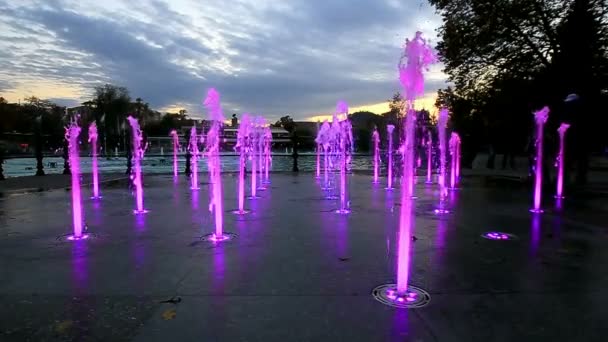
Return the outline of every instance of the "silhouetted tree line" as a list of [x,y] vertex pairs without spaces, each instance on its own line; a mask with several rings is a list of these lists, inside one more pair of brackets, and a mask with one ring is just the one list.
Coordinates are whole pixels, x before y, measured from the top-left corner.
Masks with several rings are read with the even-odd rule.
[[192,124],[193,120],[189,119],[186,110],[181,110],[177,113],[161,113],[150,108],[149,104],[137,97],[133,102],[127,88],[107,84],[95,88],[92,99],[83,103],[78,107],[68,109],[51,102],[33,96],[25,99],[19,103],[8,103],[4,98],[0,97],[0,141],[6,142],[1,148],[9,153],[18,153],[22,148],[17,144],[27,144],[32,146],[38,133],[42,136],[44,150],[48,152],[60,149],[64,146],[65,127],[72,120],[78,120],[82,126],[81,141],[86,141],[88,132],[86,128],[89,124],[95,121],[98,126],[100,147],[107,146],[108,150],[112,150],[117,146],[121,151],[128,142],[127,138],[129,130],[126,120],[127,115],[131,115],[139,119],[146,135],[159,136],[168,136],[169,132],[173,129]]
[[[601,114],[602,103],[606,103],[608,92],[608,3],[604,0],[528,0],[506,1],[484,0],[429,0],[438,10],[444,22],[439,31],[441,40],[438,45],[439,54],[453,85],[439,92],[438,105],[449,107],[452,114],[451,123],[461,133],[464,147],[470,150],[462,157],[470,163],[475,152],[485,145],[497,153],[511,154],[528,153],[533,149],[532,133],[533,125],[532,111],[547,105],[551,108],[550,119],[546,127],[549,140],[556,140],[556,129],[561,122],[566,121],[572,125],[568,135],[570,161],[576,158],[579,182],[585,182],[589,152],[602,150],[608,143],[607,135],[601,133],[608,122],[608,117]],[[569,102],[563,101],[569,94],[577,94],[579,99]]]

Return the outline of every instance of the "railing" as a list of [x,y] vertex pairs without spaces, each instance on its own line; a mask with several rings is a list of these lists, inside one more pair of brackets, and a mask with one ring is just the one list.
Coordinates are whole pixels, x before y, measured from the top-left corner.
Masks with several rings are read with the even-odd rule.
[[[39,174],[38,170],[42,168],[43,174],[56,173],[70,174],[70,168],[67,156],[52,154],[44,154],[42,159],[38,160],[34,154],[18,155],[0,156],[0,180],[5,179],[5,171],[12,177]],[[302,166],[300,161],[304,161],[304,170],[312,171],[316,164],[316,154],[313,150],[300,153],[292,153],[276,152],[271,154],[274,161],[275,170],[299,172]],[[130,174],[133,161],[129,158],[129,154],[124,153],[118,157],[114,154],[106,156],[99,155],[101,172],[123,172]],[[172,166],[173,154],[155,154],[145,154],[145,167],[151,167],[154,172],[166,173]],[[191,153],[178,153],[179,174],[191,175]],[[236,170],[239,154],[232,152],[222,152],[220,156],[228,172]],[[371,169],[371,155],[364,153],[356,153],[352,155],[359,161],[359,170],[366,170]],[[83,164],[82,168],[91,167],[90,154],[82,152]],[[8,169],[2,165],[4,160],[11,160],[15,161]],[[205,169],[199,166],[199,170]],[[63,171],[60,170],[63,165]]]

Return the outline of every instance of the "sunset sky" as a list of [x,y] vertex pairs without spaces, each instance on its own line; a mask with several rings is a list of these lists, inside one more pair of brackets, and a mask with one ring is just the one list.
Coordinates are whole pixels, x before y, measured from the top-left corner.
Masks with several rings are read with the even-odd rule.
[[[87,1],[57,0],[34,1],[24,0],[0,0],[0,96],[15,102],[32,95],[53,100],[59,104],[73,106],[89,99],[94,86],[106,83],[127,86],[133,98],[140,97],[157,110],[166,111],[186,108],[193,117],[204,117],[201,100],[210,86],[220,90],[225,113],[246,112],[264,115],[271,120],[289,114],[297,120],[313,119],[332,112],[338,99],[348,102],[352,110],[368,110],[379,113],[386,111],[386,101],[399,87],[396,68],[404,39],[420,29],[432,42],[436,42],[436,29],[441,21],[425,0],[198,0]],[[427,75],[426,98],[423,107],[431,106],[434,92],[445,85],[445,76],[437,64]]]

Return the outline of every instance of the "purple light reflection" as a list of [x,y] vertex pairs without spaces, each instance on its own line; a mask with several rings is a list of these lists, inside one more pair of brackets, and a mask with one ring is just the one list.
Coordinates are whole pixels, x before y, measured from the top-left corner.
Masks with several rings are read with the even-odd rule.
[[394,310],[393,323],[391,329],[391,337],[392,335],[391,341],[407,341],[410,334],[410,329],[409,320],[408,316],[409,314],[408,310]]
[[[72,294],[77,296],[81,296],[86,294],[89,288],[88,284],[87,255],[88,246],[84,243],[74,243],[72,249],[72,261],[71,259],[72,267]],[[81,240],[88,238],[88,234],[84,234],[80,239]]]
[[540,240],[541,220],[542,215],[533,215],[532,218],[530,236],[530,254],[534,256],[537,254],[538,249]]

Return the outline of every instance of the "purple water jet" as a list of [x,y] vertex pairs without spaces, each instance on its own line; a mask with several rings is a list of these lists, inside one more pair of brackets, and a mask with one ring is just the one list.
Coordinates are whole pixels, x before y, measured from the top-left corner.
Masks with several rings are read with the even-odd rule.
[[212,123],[207,135],[206,144],[206,154],[208,158],[209,177],[211,185],[210,203],[209,210],[214,213],[215,231],[210,238],[212,241],[219,242],[230,239],[230,235],[223,233],[223,199],[221,173],[221,167],[219,151],[220,139],[220,129],[224,119],[220,103],[220,94],[212,87],[208,92],[204,104],[208,111],[209,117]]
[[191,190],[199,190],[198,173],[198,157],[200,152],[198,146],[198,140],[199,138],[197,134],[196,125],[193,125],[190,132],[189,146],[189,150],[191,154],[191,171],[192,169],[191,178]]
[[458,137],[456,149],[456,158],[455,156],[456,167],[455,171],[456,177],[456,183],[458,184],[460,181],[460,172],[461,168],[460,168],[461,148],[461,141],[460,137]]
[[260,116],[256,118],[257,120],[258,147],[257,149],[258,153],[257,157],[258,165],[258,174],[259,178],[257,184],[258,182],[258,190],[266,190],[266,186],[264,184],[264,176],[265,172],[264,168],[265,164],[264,162],[265,146],[265,142],[266,138],[265,134],[266,130],[266,123],[264,118]]
[[98,135],[97,126],[95,122],[90,124],[88,133],[89,137],[88,140],[91,145],[92,161],[92,167],[93,189],[93,194],[92,199],[100,199],[101,197],[99,193],[99,188],[98,165],[98,160],[97,147]]
[[350,149],[350,135],[349,131],[351,131],[349,122],[347,118],[348,116],[348,105],[343,101],[339,101],[337,106],[336,117],[339,115],[344,115],[346,119],[338,123],[339,131],[336,137],[336,146],[338,150],[339,157],[340,177],[340,208],[335,212],[341,214],[346,214],[350,213],[348,202],[348,186],[346,176],[347,160],[348,162],[347,154]]
[[451,168],[450,177],[450,190],[456,190],[457,175],[457,171],[458,147],[460,143],[460,138],[457,133],[453,132],[451,135],[449,142],[449,146],[451,158],[451,162],[450,164]]
[[239,168],[238,191],[237,195],[238,197],[238,210],[234,211],[235,214],[245,214],[249,212],[244,209],[245,191],[245,168],[248,154],[251,148],[250,144],[251,122],[248,114],[243,114],[239,126],[237,133],[237,143],[234,149],[239,151]]
[[432,184],[432,137],[432,133],[430,130],[428,133],[428,139],[426,143],[427,145],[427,177],[426,184]]
[[170,134],[172,138],[173,144],[173,173],[175,178],[179,177],[178,176],[178,151],[180,146],[179,143],[179,138],[176,130],[171,130]]
[[135,188],[136,196],[136,208],[134,211],[135,214],[143,214],[147,212],[144,208],[143,187],[142,176],[141,161],[144,155],[145,146],[142,146],[142,142],[143,138],[141,129],[137,119],[128,115],[127,119],[132,129],[132,147],[134,167],[134,173],[131,177]]
[[272,146],[272,132],[270,127],[266,127],[264,131],[264,147],[265,159],[264,157],[265,164],[264,171],[265,173],[264,184],[270,184],[269,172],[272,165],[271,144]]
[[73,235],[69,236],[68,239],[75,240],[85,239],[87,236],[83,232],[83,226],[84,224],[82,207],[81,203],[80,170],[79,143],[78,139],[81,131],[81,129],[74,119],[66,129],[65,137],[68,142],[68,152],[71,174],[72,213],[73,223]]
[[[320,173],[321,169],[320,162],[321,144],[318,142],[316,142],[316,178],[319,179],[320,179]],[[317,138],[318,138],[320,131],[320,124],[321,123],[317,122]]]
[[387,185],[386,190],[392,190],[393,188],[393,137],[393,133],[395,126],[391,124],[387,125],[388,140],[388,155],[387,178]]
[[405,107],[405,139],[402,147],[403,155],[403,178],[401,194],[401,204],[398,246],[397,283],[394,290],[395,297],[391,299],[390,294],[388,298],[394,301],[406,301],[414,296],[410,294],[417,294],[421,293],[415,288],[409,286],[410,245],[413,224],[412,217],[413,207],[411,199],[414,188],[413,178],[414,162],[415,134],[416,112],[414,108],[415,99],[424,94],[424,81],[423,70],[437,60],[431,48],[423,38],[421,32],[416,32],[415,38],[411,40],[406,40],[405,49],[399,64],[400,81],[404,89],[406,102]]
[[549,114],[549,107],[545,107],[540,110],[534,113],[536,125],[537,125],[536,140],[536,154],[535,177],[534,200],[534,207],[530,211],[534,213],[541,213],[544,211],[541,209],[542,189],[542,175],[543,153],[543,138],[544,126],[548,118]]
[[566,123],[562,123],[558,129],[559,136],[560,140],[559,145],[559,150],[556,162],[558,170],[557,181],[557,189],[556,193],[555,198],[560,199],[564,199],[563,192],[564,165],[565,163],[565,136],[566,132],[570,126],[570,125]]
[[258,172],[257,168],[258,162],[257,158],[259,151],[259,141],[260,137],[259,132],[259,120],[257,116],[253,121],[251,132],[251,145],[250,156],[249,158],[251,162],[251,184],[250,188],[251,194],[249,198],[254,199],[258,198],[257,193],[258,188],[257,185],[257,172]]
[[439,140],[440,164],[440,168],[438,177],[439,191],[439,207],[435,211],[436,214],[444,214],[449,212],[445,207],[445,201],[448,193],[446,183],[446,131],[449,114],[447,108],[442,108],[439,112],[438,122],[437,125]]
[[379,152],[379,147],[380,137],[377,129],[375,127],[372,136],[374,152],[374,168],[373,183],[375,184],[379,183],[379,170],[380,164],[379,166],[380,161]]
[[331,187],[329,181],[329,155],[330,137],[331,127],[328,121],[324,121],[319,130],[316,137],[315,142],[321,147],[323,155],[324,161],[324,184],[322,187],[323,190],[329,190]]

